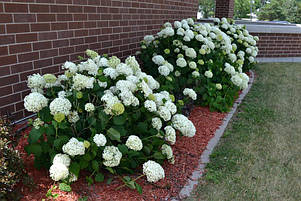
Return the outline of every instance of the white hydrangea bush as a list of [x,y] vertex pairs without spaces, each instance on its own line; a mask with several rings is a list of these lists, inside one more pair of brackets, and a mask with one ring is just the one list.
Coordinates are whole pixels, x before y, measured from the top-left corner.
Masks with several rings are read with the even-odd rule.
[[[164,169],[160,166],[166,159],[171,163],[175,162],[172,147],[176,142],[177,133],[187,137],[193,137],[197,131],[190,120],[186,119],[174,120],[178,114],[174,96],[166,90],[161,90],[159,82],[149,75],[142,71],[135,57],[130,56],[123,62],[117,57],[104,57],[91,50],[86,50],[89,58],[78,63],[67,62],[62,66],[65,74],[57,76],[49,74],[45,76],[35,74],[28,77],[28,86],[32,91],[24,100],[24,106],[30,112],[37,113],[37,118],[33,123],[33,127],[28,137],[29,145],[25,148],[29,154],[35,154],[37,166],[48,166],[51,178],[55,181],[71,182],[76,180],[80,175],[80,171],[84,169],[94,174],[88,178],[88,182],[94,181],[90,177],[94,175],[96,181],[101,181],[108,172],[117,174],[132,173],[139,170],[143,165],[143,173],[151,183],[164,178]],[[165,59],[159,56],[153,58],[154,62],[165,67],[161,71],[173,72],[173,64],[165,64]],[[187,89],[184,94],[195,101],[197,94],[191,89]],[[171,27],[161,34],[168,36],[173,35]],[[187,54],[191,57],[195,57],[195,53],[188,50]],[[150,42],[153,37],[146,37]],[[154,162],[146,162],[150,160]]]
[[213,110],[217,110],[223,112],[228,111],[233,104],[236,97],[239,91],[248,87],[248,77],[245,73],[254,66],[258,50],[256,46],[259,37],[252,37],[243,26],[235,25],[233,21],[228,20],[224,18],[222,20],[214,19],[214,24],[207,23],[203,24],[194,22],[192,18],[181,20],[173,23],[164,23],[162,30],[153,36],[147,35],[141,43],[141,52],[139,55],[144,65],[143,69],[158,80],[161,85],[161,90],[166,90],[176,95],[178,109],[182,108],[180,103],[189,104],[194,101],[202,105],[207,105]]

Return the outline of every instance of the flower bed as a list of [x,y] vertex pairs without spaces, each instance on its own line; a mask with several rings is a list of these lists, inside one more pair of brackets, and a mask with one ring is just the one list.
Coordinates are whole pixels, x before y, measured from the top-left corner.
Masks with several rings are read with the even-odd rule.
[[[120,180],[116,179],[110,185],[106,184],[107,180],[103,183],[96,183],[91,186],[87,184],[84,177],[88,173],[83,173],[79,180],[71,185],[73,191],[68,193],[58,190],[54,190],[53,193],[59,193],[58,201],[76,200],[81,197],[87,196],[91,200],[159,200],[168,197],[176,197],[181,189],[186,183],[187,180],[198,164],[200,156],[206,147],[207,143],[214,135],[215,131],[222,123],[223,118],[226,116],[226,113],[210,112],[209,108],[201,107],[197,107],[193,109],[189,118],[195,125],[197,129],[196,134],[193,138],[187,138],[178,136],[180,139],[173,148],[175,159],[175,164],[173,165],[167,162],[163,164],[165,171],[165,179],[162,180],[154,185],[147,182],[145,178],[138,179],[138,183],[143,187],[143,193],[141,196],[135,191],[128,188],[123,188],[119,190],[116,190],[117,187],[123,184]],[[21,153],[22,158],[24,159],[27,172],[33,177],[37,187],[31,192],[28,187],[22,186],[22,193],[24,196],[22,200],[41,200],[42,198],[46,198],[46,193],[53,183],[53,182],[49,177],[47,170],[38,170],[33,167],[34,160],[32,156],[28,156],[22,148],[28,143],[24,137],[20,142],[17,148]],[[27,129],[23,134],[27,134],[31,130]]]
[[[57,76],[50,74],[34,74],[28,77],[28,83],[31,93],[24,98],[24,105],[26,110],[37,114],[37,118],[29,122],[30,128],[25,134],[19,146],[20,149],[24,148],[29,156],[26,159],[29,171],[41,176],[36,182],[47,187],[46,198],[55,198],[59,195],[54,193],[58,189],[50,188],[51,180],[46,178],[46,171],[33,171],[32,167],[49,169],[49,177],[58,185],[60,190],[70,193],[65,196],[75,196],[75,192],[84,189],[90,199],[112,199],[116,194],[116,199],[121,199],[128,195],[127,201],[133,197],[133,191],[124,189],[136,189],[141,197],[145,196],[149,199],[175,196],[178,191],[194,168],[202,151],[220,123],[224,114],[210,112],[206,109],[197,107],[192,113],[189,119],[181,113],[191,109],[194,104],[208,105],[211,110],[228,111],[240,91],[248,86],[249,77],[245,73],[251,66],[257,53],[256,40],[242,27],[229,23],[225,18],[221,21],[217,20],[215,25],[206,25],[195,24],[192,18],[174,23],[174,30],[170,23],[166,23],[161,31],[155,36],[146,36],[142,48],[142,56],[143,66],[150,75],[143,72],[135,58],[130,56],[123,62],[115,56],[109,57],[90,50],[86,50],[87,58],[82,58],[80,63],[67,62],[62,66],[64,74]],[[69,199],[61,194],[63,200]],[[118,190],[127,193],[121,195]],[[34,195],[40,197],[42,192]],[[28,193],[24,192],[28,199]]]

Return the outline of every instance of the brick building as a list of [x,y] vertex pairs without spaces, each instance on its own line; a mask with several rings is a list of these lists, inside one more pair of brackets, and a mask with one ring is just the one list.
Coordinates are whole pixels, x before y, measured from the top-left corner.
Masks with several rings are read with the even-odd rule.
[[26,85],[27,76],[34,73],[42,73],[40,74],[60,72],[60,68],[61,64],[68,60],[75,61],[78,55],[82,55],[87,48],[95,50],[101,53],[107,53],[116,55],[122,57],[133,54],[139,49],[139,43],[145,34],[153,34],[158,31],[164,22],[178,20],[190,17],[195,17],[198,9],[198,0],[90,0],[6,0],[0,2],[0,112],[11,112],[15,114],[17,119],[21,118],[26,115],[23,106],[23,99],[29,92]]
[[[6,0],[0,2],[0,112],[9,112],[15,114],[15,118],[19,119],[28,115],[23,109],[23,99],[29,92],[26,85],[27,76],[34,73],[59,73],[61,65],[67,60],[75,61],[79,55],[83,55],[86,49],[92,49],[101,53],[107,53],[121,57],[134,54],[139,48],[139,43],[144,35],[156,33],[165,21],[173,21],[196,16],[198,8],[198,0]],[[260,37],[259,48],[259,57],[279,58],[296,58],[301,60],[301,28],[276,27],[270,29],[265,25],[250,28],[251,33]],[[216,17],[233,17],[234,5],[234,0],[216,0]]]

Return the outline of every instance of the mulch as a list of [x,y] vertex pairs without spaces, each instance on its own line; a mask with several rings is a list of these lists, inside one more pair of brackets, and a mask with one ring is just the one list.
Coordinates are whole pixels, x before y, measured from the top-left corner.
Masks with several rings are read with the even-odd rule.
[[[188,178],[189,178],[198,165],[201,154],[205,149],[209,141],[222,123],[222,122],[227,113],[210,112],[208,107],[195,107],[190,114],[189,118],[194,124],[197,130],[196,135],[192,138],[177,136],[177,141],[173,148],[175,159],[175,164],[172,165],[167,162],[162,165],[165,170],[165,179],[153,184],[147,182],[145,176],[137,181],[143,187],[143,194],[141,195],[136,191],[125,187],[118,190],[114,190],[123,184],[117,177],[109,185],[105,181],[101,183],[96,183],[90,186],[87,183],[85,179],[85,172],[81,175],[79,180],[71,185],[72,189],[72,192],[64,192],[57,189],[52,192],[60,194],[56,201],[75,201],[82,197],[88,197],[88,200],[95,201],[101,200],[136,201],[169,200],[174,197],[177,197],[179,192],[186,183]],[[45,195],[54,183],[49,176],[48,170],[38,170],[33,167],[33,156],[28,156],[23,149],[27,142],[27,138],[21,137],[17,146],[18,149],[25,163],[26,172],[33,178],[35,184],[34,189],[30,190],[30,188],[22,184],[19,184],[19,188],[23,196],[22,201],[32,201],[45,199],[47,200]],[[24,135],[26,134],[31,130],[28,128],[21,134]]]

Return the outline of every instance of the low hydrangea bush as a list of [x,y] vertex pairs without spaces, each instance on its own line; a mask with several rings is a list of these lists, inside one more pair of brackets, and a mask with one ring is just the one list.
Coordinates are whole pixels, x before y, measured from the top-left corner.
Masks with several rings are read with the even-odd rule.
[[[155,182],[165,177],[164,171],[160,164],[167,160],[171,163],[175,162],[171,145],[176,144],[176,131],[184,136],[191,137],[195,135],[196,129],[190,120],[181,114],[177,114],[177,108],[174,102],[174,96],[167,91],[160,90],[160,84],[151,76],[141,71],[140,67],[135,58],[130,56],[123,63],[115,56],[108,58],[99,56],[95,51],[87,50],[88,59],[77,64],[68,61],[62,66],[65,71],[63,75],[56,76],[52,74],[34,74],[28,77],[28,86],[31,90],[30,94],[25,97],[24,104],[26,110],[37,114],[37,118],[31,122],[32,128],[28,138],[29,145],[25,147],[28,154],[34,154],[36,167],[44,167],[49,168],[50,176],[54,181],[60,181],[68,184],[76,180],[80,175],[81,170],[86,170],[92,174],[86,177],[89,183],[103,181],[108,172],[120,175],[137,173],[142,168],[142,172],[149,182]],[[139,185],[126,176],[122,179],[128,187],[140,189]]]
[[198,99],[202,105],[209,105],[210,109],[225,112],[233,105],[235,98],[238,94],[239,90],[247,88],[248,84],[249,78],[245,73],[254,63],[254,59],[257,54],[258,49],[255,44],[258,38],[250,35],[245,28],[232,22],[230,24],[224,17],[220,22],[219,18],[214,20],[216,25],[195,23],[193,19],[189,19],[180,21],[175,21],[173,25],[169,22],[165,23],[161,31],[154,36],[150,35],[145,36],[141,46],[140,58],[143,64],[143,69],[158,80],[161,85],[161,90],[167,90],[175,95],[180,104],[187,103],[188,99],[194,101]]
[[246,25],[238,25],[234,23],[234,20],[230,19],[222,18],[222,21],[217,18],[215,19],[214,20],[214,24],[219,27],[220,30],[227,34],[230,38],[232,42],[233,50],[237,57],[237,63],[240,65],[237,67],[242,69],[238,69],[243,72],[247,72],[254,67],[255,61],[255,59],[258,53],[258,48],[256,45],[257,41],[259,40],[258,36],[254,36],[250,35],[248,31],[245,26]]

